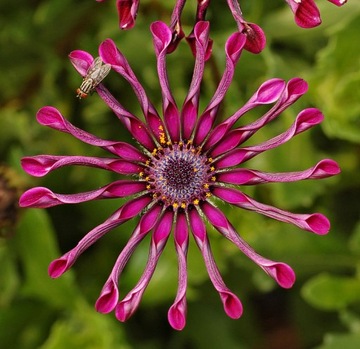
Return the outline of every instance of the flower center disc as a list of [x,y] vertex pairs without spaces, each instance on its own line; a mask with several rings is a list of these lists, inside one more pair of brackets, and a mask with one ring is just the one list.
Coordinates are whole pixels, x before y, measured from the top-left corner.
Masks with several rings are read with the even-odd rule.
[[150,182],[155,196],[162,200],[166,205],[180,206],[184,208],[191,203],[196,203],[209,195],[209,181],[211,177],[211,172],[207,157],[203,155],[192,146],[188,147],[176,144],[169,148],[164,148],[157,152],[152,162],[149,173]]

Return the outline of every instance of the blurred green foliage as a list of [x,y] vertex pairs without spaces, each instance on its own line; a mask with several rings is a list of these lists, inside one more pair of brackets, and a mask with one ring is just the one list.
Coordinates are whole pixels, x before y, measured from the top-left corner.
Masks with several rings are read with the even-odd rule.
[[[242,105],[265,79],[276,77],[287,79],[299,75],[310,82],[310,91],[278,120],[260,132],[260,139],[267,139],[285,130],[301,109],[310,106],[319,107],[325,114],[324,124],[249,162],[249,166],[266,171],[294,171],[306,168],[323,158],[334,158],[342,168],[342,175],[328,180],[258,186],[244,189],[258,200],[295,212],[322,212],[331,219],[332,229],[328,236],[314,236],[291,226],[226,206],[222,207],[242,236],[262,255],[291,264],[297,274],[297,282],[292,290],[282,290],[267,276],[213,230],[209,229],[215,257],[228,285],[243,300],[244,316],[236,322],[227,318],[207,276],[200,253],[191,241],[189,255],[188,326],[180,333],[173,331],[167,323],[166,314],[176,291],[176,254],[171,242],[166,249],[139,310],[126,324],[117,323],[113,315],[97,314],[93,306],[118,254],[130,235],[135,222],[130,222],[110,233],[81,257],[71,271],[57,280],[50,279],[46,273],[49,262],[74,246],[85,233],[100,223],[121,204],[121,200],[86,203],[72,207],[58,207],[47,210],[25,210],[19,213],[18,224],[0,240],[0,348],[39,349],[195,348],[354,349],[360,346],[360,53],[358,46],[360,30],[360,2],[351,1],[340,9],[325,1],[318,1],[324,23],[316,29],[304,30],[295,26],[291,12],[282,1],[255,0],[242,3],[245,18],[262,26],[267,36],[268,45],[262,54],[256,56],[243,52],[234,81],[221,110],[221,117],[225,118]],[[40,185],[62,193],[74,193],[98,187],[114,179],[114,175],[93,169],[66,168],[40,179],[31,178],[22,172],[19,161],[22,156],[39,154],[102,155],[100,151],[36,123],[35,112],[44,105],[54,105],[74,124],[104,138],[132,140],[96,94],[84,101],[75,99],[75,90],[82,81],[67,59],[69,52],[76,49],[86,50],[96,56],[99,43],[110,36],[125,55],[156,106],[161,110],[161,101],[149,26],[157,18],[169,22],[173,1],[142,0],[135,30],[119,32],[114,0],[98,4],[95,0],[2,0],[0,6],[0,109],[0,162],[15,171],[23,188]],[[208,14],[214,43],[213,56],[207,67],[202,88],[201,105],[205,106],[212,96],[224,66],[224,46],[226,38],[237,29],[224,2],[213,1]],[[186,43],[181,43],[177,51],[168,57],[171,85],[179,105],[185,97],[192,74],[193,59]],[[121,282],[122,296],[135,284],[146,262],[148,247],[145,241],[137,250],[125,272]],[[111,73],[105,83],[129,110],[141,115],[136,98],[127,84]],[[184,31],[190,32],[196,4],[194,0],[186,5],[183,20]],[[246,116],[250,121],[261,114],[255,112]]]

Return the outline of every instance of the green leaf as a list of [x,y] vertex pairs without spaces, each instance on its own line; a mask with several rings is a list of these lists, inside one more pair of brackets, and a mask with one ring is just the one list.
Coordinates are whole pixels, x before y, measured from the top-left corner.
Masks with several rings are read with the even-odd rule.
[[319,53],[317,65],[317,74],[313,81],[316,92],[317,104],[322,106],[322,110],[326,116],[323,126],[328,136],[337,137],[355,142],[360,142],[360,120],[358,116],[360,112],[359,102],[360,96],[360,76],[359,72],[360,64],[360,53],[356,44],[354,45],[358,37],[358,30],[360,23],[360,16],[357,16],[354,20],[337,33],[330,38],[328,46]]
[[57,321],[53,326],[47,341],[39,349],[62,349],[67,348],[106,349],[126,349],[131,348],[124,339],[124,335],[120,324],[107,315],[96,313],[93,308],[86,304],[80,303],[73,311],[71,315]]
[[356,226],[352,235],[349,240],[349,249],[355,253],[360,255],[360,221]]
[[0,276],[1,274],[0,283],[0,307],[2,307],[10,304],[11,300],[15,297],[15,294],[20,282],[15,262],[12,254],[5,244],[6,240],[0,240]]
[[0,338],[1,348],[22,349],[31,349],[38,348],[47,336],[48,334],[48,327],[54,320],[54,312],[44,305],[44,303],[33,299],[24,299],[19,297],[8,306],[0,308]]
[[15,241],[25,274],[25,281],[21,290],[24,295],[36,297],[47,302],[53,306],[62,308],[71,306],[80,297],[72,278],[71,272],[64,276],[56,280],[51,279],[47,273],[47,269],[50,262],[54,259],[59,257],[60,253],[57,248],[52,227],[45,211],[29,209],[31,210],[26,210],[19,225]]
[[324,344],[318,347],[315,348],[318,349],[337,349],[341,348],[352,349],[358,349],[360,346],[360,334],[326,334],[324,340]]
[[321,274],[308,281],[302,289],[302,295],[307,301],[315,307],[325,310],[337,310],[342,309],[351,304],[360,301],[360,284],[358,279],[349,277],[334,276],[327,274]]

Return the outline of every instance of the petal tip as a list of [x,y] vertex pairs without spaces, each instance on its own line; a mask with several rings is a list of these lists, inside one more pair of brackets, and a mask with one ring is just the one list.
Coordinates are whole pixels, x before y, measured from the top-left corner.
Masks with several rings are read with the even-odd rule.
[[329,232],[330,228],[330,223],[327,217],[319,213],[315,213],[315,214],[310,215],[310,217],[306,219],[306,221],[311,231],[319,235],[325,235]]

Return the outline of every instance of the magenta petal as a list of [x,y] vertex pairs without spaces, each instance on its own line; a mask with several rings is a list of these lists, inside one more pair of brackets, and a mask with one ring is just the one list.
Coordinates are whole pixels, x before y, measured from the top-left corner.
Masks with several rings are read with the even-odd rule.
[[209,133],[216,118],[219,107],[232,81],[236,65],[240,57],[246,41],[246,36],[239,33],[235,33],[230,36],[225,45],[226,61],[226,66],[221,80],[211,100],[199,119],[196,127],[194,143],[197,145],[201,144]]
[[88,52],[80,50],[74,50],[76,51],[72,51],[69,55],[69,58],[74,67],[82,77],[86,76],[87,72],[89,69],[94,60],[93,56],[88,53]]
[[314,232],[319,235],[324,235],[328,233],[330,229],[330,223],[328,219],[323,215],[319,213],[314,213],[316,214],[309,215],[309,217],[305,219],[305,221],[308,225],[308,230]]
[[185,36],[183,29],[182,30],[181,19],[182,13],[186,0],[178,0],[175,4],[172,11],[169,28],[171,31],[172,35],[172,39],[170,44],[167,49],[167,53],[169,54],[175,51],[178,46],[180,42]]
[[28,190],[23,193],[19,199],[19,203],[20,207],[28,207],[45,208],[54,206],[60,203],[56,198],[53,192],[47,188],[43,187],[36,187]]
[[240,164],[245,161],[244,160],[248,152],[246,150],[240,149],[233,149],[227,153],[223,156],[221,156],[218,160],[214,161],[214,164],[216,164],[216,167],[219,171],[219,169],[223,169],[235,166]]
[[255,94],[251,97],[250,101],[253,103],[260,104],[268,104],[276,102],[279,98],[286,85],[284,80],[278,78],[274,78],[266,81],[259,87]]
[[196,50],[196,60],[192,79],[188,94],[184,102],[181,113],[181,116],[183,139],[189,139],[194,128],[197,119],[200,90],[200,87],[203,75],[205,63],[205,56],[209,41],[209,23],[201,21],[197,23],[194,29],[194,38]]
[[[46,107],[39,110],[37,117],[40,123],[63,132],[69,133],[73,136],[88,144],[106,149],[106,150],[119,156],[127,160],[147,162],[148,157],[136,148],[128,143],[123,142],[103,140],[89,133],[74,126],[69,122],[63,118],[59,111],[51,107]],[[142,123],[134,117],[126,115],[118,114],[117,107],[113,105],[115,114],[122,120],[127,128],[140,143],[152,150],[154,148],[154,144],[151,138],[148,134],[147,130],[143,123]],[[100,96],[109,96],[107,93],[99,92]],[[104,91],[105,87],[101,90]]]
[[[323,121],[323,115],[318,109],[312,108],[308,108],[299,113],[295,121],[288,130],[275,137],[255,146],[244,147],[239,150],[236,149],[237,156],[244,154],[240,162],[244,162],[252,158],[265,151],[272,149],[281,145],[293,138],[294,136],[299,134]],[[229,152],[234,148],[246,140],[249,135],[246,131],[247,125],[234,130],[228,133],[228,137],[215,146],[215,148],[210,152],[213,157],[220,155],[226,151],[232,154],[235,152]]]
[[99,54],[103,61],[104,62],[111,65],[113,69],[121,75],[126,74],[129,76],[134,75],[126,59],[122,53],[118,49],[115,44],[113,40],[107,39],[100,44],[99,49]]
[[151,24],[150,28],[153,35],[154,45],[157,55],[161,54],[171,42],[172,38],[172,33],[169,27],[164,23],[160,21],[156,21]]
[[95,307],[98,312],[103,313],[108,313],[112,311],[115,307],[118,301],[119,296],[119,292],[117,286],[113,281],[114,280],[109,280],[104,286],[103,288],[100,296],[96,302]]
[[75,260],[72,257],[71,252],[67,253],[61,257],[51,262],[48,269],[48,272],[51,278],[58,278],[72,266]]
[[120,29],[127,30],[133,28],[135,24],[135,21],[137,14],[139,4],[139,0],[117,0],[116,3],[119,19],[119,25]]
[[281,221],[293,224],[305,230],[321,235],[327,234],[330,228],[330,224],[327,218],[321,214],[317,213],[313,214],[297,214],[278,209],[269,205],[261,204],[238,190],[230,188],[214,187],[213,194],[225,201],[241,208],[257,212],[261,214],[272,218]]
[[233,319],[237,319],[240,318],[243,312],[243,308],[241,303],[237,296],[235,296],[232,292],[226,291],[222,291],[220,292],[219,292],[222,303],[223,303],[224,309],[226,313],[229,317]]
[[165,245],[171,231],[171,230],[173,223],[173,212],[165,212],[164,214],[159,221],[154,231],[152,240],[156,247],[156,248],[161,249]]
[[149,150],[152,151],[155,147],[154,141],[149,133],[147,125],[146,125],[135,116],[124,108],[104,86],[101,83],[96,89],[98,94],[109,107],[128,130],[135,139],[142,145]]
[[225,237],[232,242],[249,258],[257,264],[270,276],[282,287],[287,288],[292,287],[295,281],[295,273],[289,266],[284,263],[276,262],[272,261],[261,256],[254,251],[239,235],[221,210],[206,202],[201,205],[201,208],[212,225]]
[[159,220],[155,227],[151,242],[148,260],[144,272],[136,285],[126,296],[123,300],[118,303],[115,309],[115,316],[120,321],[125,321],[134,313],[137,308],[154,272],[160,256],[165,246],[172,228],[173,212],[167,210]]
[[243,132],[240,130],[235,130],[228,132],[224,138],[210,151],[210,155],[214,158],[226,152],[228,152],[238,146],[242,141]]
[[269,265],[264,268],[271,277],[277,281],[280,286],[287,289],[292,287],[295,282],[295,274],[293,270],[287,264],[283,263],[274,263],[273,265]]
[[314,168],[314,171],[312,176],[310,177],[313,178],[326,178],[326,177],[339,174],[341,170],[339,166],[334,160],[328,159],[323,159],[325,160],[321,160]]
[[40,108],[36,115],[37,121],[41,124],[62,132],[68,133],[86,143],[93,145],[99,146],[111,151],[111,146],[117,143],[101,139],[87,132],[76,127],[66,120],[60,112],[56,108],[49,106],[44,107]]
[[191,229],[194,235],[198,242],[198,243],[201,241],[205,241],[207,237],[206,228],[204,223],[202,219],[199,215],[196,210],[192,210],[189,212],[189,216],[191,225]]
[[341,172],[338,165],[335,161],[328,159],[324,159],[314,166],[306,170],[297,172],[269,173],[248,169],[240,168],[223,172],[217,174],[217,181],[237,185],[251,185],[263,183],[280,182],[291,182],[309,179],[317,179],[324,178],[336,175]]
[[288,81],[285,88],[281,92],[281,94],[276,104],[265,114],[261,118],[243,127],[239,128],[244,131],[248,131],[246,135],[244,132],[243,142],[251,137],[251,135],[255,133],[265,125],[275,119],[283,111],[298,100],[301,96],[307,92],[308,88],[308,84],[303,79],[299,78],[293,78]]
[[203,256],[206,267],[210,278],[215,288],[218,292],[226,313],[230,317],[236,319],[242,315],[242,305],[239,299],[228,289],[223,280],[221,276],[212,254],[209,241],[206,232],[205,224],[196,209],[189,212],[189,219],[192,232],[196,242]]
[[131,293],[133,294],[125,300],[124,300],[118,303],[115,308],[115,315],[118,320],[122,322],[124,322],[130,318],[136,310],[141,300],[144,290],[142,290],[142,292]]
[[[199,50],[198,44],[202,42],[201,46],[204,51],[204,60],[206,61],[211,57],[212,49],[212,45],[213,41],[208,36],[208,29],[205,28],[209,26],[209,22],[205,21],[204,18],[200,18],[196,23],[192,32],[186,39],[191,49],[194,56],[196,57],[198,53],[198,48]],[[203,30],[206,29],[206,31]]]
[[245,26],[245,30],[242,31],[247,37],[246,43],[244,47],[244,49],[252,53],[258,54],[259,53],[265,48],[266,44],[266,38],[264,32],[261,28],[261,27],[253,23],[246,23]]
[[346,4],[347,0],[327,0],[330,2],[338,6],[342,6],[342,5]]
[[60,258],[53,261],[49,267],[49,275],[55,278],[60,276],[72,266],[80,255],[88,248],[108,232],[118,226],[131,219],[137,215],[149,204],[151,200],[147,194],[146,196],[139,197],[127,202],[110,216],[107,220],[93,229],[84,236],[75,247]]
[[241,116],[243,116],[245,113],[259,105],[273,103],[277,101],[280,97],[284,90],[285,86],[285,81],[281,79],[274,78],[267,81],[263,83],[245,105],[241,108],[235,113],[223,122],[216,126],[211,132],[204,146],[204,149],[208,149],[211,147],[224,137],[224,136]]
[[25,157],[21,159],[21,165],[22,167],[27,173],[37,177],[41,177],[45,175],[50,172],[52,167],[56,161],[55,157],[44,155],[40,156],[30,157]]
[[159,216],[161,209],[160,205],[154,205],[143,215],[133,232],[126,245],[121,252],[118,257],[110,275],[104,286],[96,303],[96,309],[100,312],[107,313],[113,310],[116,306],[119,298],[118,281],[120,276],[133,252],[138,245],[145,237],[154,226]]
[[56,108],[49,106],[45,106],[40,109],[37,113],[36,117],[38,122],[41,124],[52,128],[63,132],[68,132],[67,128],[66,121],[62,115]]
[[178,284],[178,288],[176,298],[173,305],[170,308],[168,312],[168,320],[170,324],[173,328],[177,330],[181,330],[185,327],[187,306],[186,299],[187,277],[187,260],[186,260],[189,241],[188,235],[188,227],[185,215],[183,212],[179,212],[177,217],[174,234],[175,245],[178,257],[178,267],[179,271]]
[[145,190],[146,186],[145,182],[130,181],[124,180],[119,180],[96,190],[75,194],[57,194],[46,188],[40,187],[33,188],[25,192],[21,197],[19,202],[22,207],[31,207],[44,208],[51,207],[62,204],[74,204],[99,199],[124,197],[138,193]]
[[148,159],[149,158],[145,155],[143,153],[133,146],[127,143],[123,142],[114,142],[108,149],[120,157],[126,160],[145,163]]
[[175,230],[174,235],[176,246],[179,246],[182,250],[183,248],[185,253],[188,243],[188,228],[186,218],[183,212],[179,212],[177,217]]
[[[79,255],[110,230],[139,214],[142,209],[149,203],[149,198],[144,196],[144,197],[137,198],[125,204],[103,223],[96,227],[80,240],[77,246],[59,258],[50,263],[49,268],[49,275],[53,278],[57,278],[67,271],[75,262]],[[114,290],[110,292],[111,288],[104,287],[104,295],[107,294],[112,296],[107,301],[109,302],[116,294],[113,293],[118,291]],[[149,212],[154,212],[154,210],[150,210]],[[106,303],[102,303],[104,307]],[[101,309],[105,309],[103,306]]]
[[163,103],[162,102],[163,111],[163,115],[166,127],[172,141],[177,142],[180,138],[180,115],[175,101],[172,95],[168,79],[166,64],[166,56],[168,52],[168,48],[172,41],[172,32],[168,26],[162,22],[158,21],[151,24],[151,29],[155,51],[157,59],[157,66],[159,81],[161,86]]
[[87,166],[98,168],[122,174],[137,174],[143,171],[144,167],[134,163],[125,160],[121,160],[106,158],[100,158],[80,156],[61,156],[41,155],[31,157],[25,157],[21,159],[21,165],[26,172],[37,177],[41,177],[53,171],[62,167],[74,165]]
[[241,54],[243,49],[246,42],[246,38],[243,34],[235,33],[228,38],[228,39],[225,46],[225,50],[227,57],[229,57],[233,65],[235,66],[240,57]]
[[289,80],[287,85],[287,89],[285,92],[283,100],[287,102],[286,105],[289,105],[293,103],[300,97],[306,93],[308,89],[308,84],[305,80],[296,77]]
[[186,299],[183,298],[181,301],[176,303],[171,306],[168,312],[168,320],[171,326],[176,330],[180,331],[185,327],[186,323]]
[[107,39],[100,44],[99,51],[99,55],[105,63],[111,64],[113,70],[120,74],[124,78],[126,79],[134,91],[140,104],[146,120],[149,127],[158,140],[160,140],[164,126],[157,112],[149,100],[144,89],[138,80],[125,57],[119,50],[111,39]]
[[298,26],[305,28],[312,28],[317,26],[321,24],[320,13],[314,1],[315,0],[298,1],[300,0],[285,0],[289,5],[295,16],[295,21]]
[[227,0],[228,4],[234,18],[237,24],[239,32],[244,33],[247,37],[247,41],[244,48],[250,52],[254,53],[258,53],[262,51],[266,44],[266,39],[263,31],[257,24],[249,23],[244,19],[240,5],[237,0]]
[[151,202],[151,198],[149,198],[149,196],[145,194],[145,195],[135,198],[130,201],[127,202],[111,216],[112,219],[125,221],[132,218],[137,215]]
[[108,168],[112,171],[121,174],[129,175],[134,174],[138,174],[144,170],[144,167],[138,165],[124,160],[115,160],[108,164]]

